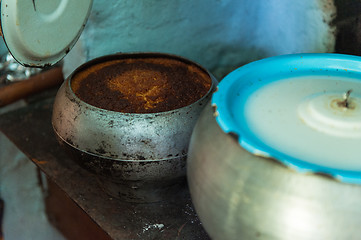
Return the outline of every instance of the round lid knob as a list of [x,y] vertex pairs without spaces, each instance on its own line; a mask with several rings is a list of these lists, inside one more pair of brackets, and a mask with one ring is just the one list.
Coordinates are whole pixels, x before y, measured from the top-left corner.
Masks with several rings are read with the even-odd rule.
[[70,50],[74,46],[82,31],[88,18],[92,4],[92,0],[1,0],[1,27],[4,40],[10,52],[17,61],[24,66],[39,67],[43,67],[53,65],[61,60]]

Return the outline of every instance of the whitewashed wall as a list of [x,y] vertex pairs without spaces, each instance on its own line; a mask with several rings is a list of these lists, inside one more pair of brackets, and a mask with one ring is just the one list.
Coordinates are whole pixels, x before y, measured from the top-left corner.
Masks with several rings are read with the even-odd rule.
[[100,56],[117,52],[134,52],[151,51],[172,53],[186,57],[199,63],[210,70],[220,78],[242,64],[258,59],[270,56],[290,53],[309,52],[329,52],[333,51],[335,39],[334,30],[329,26],[335,11],[331,0],[196,0],[154,0],[150,1],[118,0],[94,0],[92,12],[85,30],[81,36],[83,60],[79,60],[79,48],[77,54],[72,53],[65,60],[66,67],[65,72],[67,76],[80,62]]

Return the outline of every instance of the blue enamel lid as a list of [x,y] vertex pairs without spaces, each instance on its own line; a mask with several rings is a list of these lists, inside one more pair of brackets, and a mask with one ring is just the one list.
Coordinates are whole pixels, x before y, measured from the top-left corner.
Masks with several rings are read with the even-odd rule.
[[[256,91],[270,84],[286,79],[306,76],[318,76],[321,78],[328,78],[337,77],[351,79],[361,87],[361,57],[349,55],[328,53],[308,53],[306,54],[294,54],[272,57],[253,62],[245,65],[235,70],[229,74],[219,83],[217,91],[213,94],[212,101],[212,106],[216,106],[216,121],[225,133],[231,133],[237,136],[239,144],[248,151],[256,155],[273,158],[290,167],[300,172],[314,172],[327,174],[343,182],[361,184],[361,169],[346,169],[336,167],[332,167],[310,161],[279,150],[262,141],[253,131],[246,119],[245,114],[245,103],[249,100],[249,96]],[[355,139],[360,145],[360,157],[361,162],[361,145],[360,138]],[[292,130],[288,134],[293,135]]]

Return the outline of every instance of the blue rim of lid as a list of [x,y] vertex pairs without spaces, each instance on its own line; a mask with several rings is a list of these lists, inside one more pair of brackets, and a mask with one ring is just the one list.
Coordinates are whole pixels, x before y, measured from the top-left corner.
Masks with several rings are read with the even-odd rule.
[[294,54],[275,56],[252,62],[241,67],[228,74],[218,85],[216,92],[213,94],[211,102],[216,109],[216,120],[221,129],[225,132],[237,136],[239,144],[246,150],[255,155],[274,159],[295,170],[302,173],[322,173],[330,176],[342,182],[349,183],[361,184],[361,171],[355,171],[332,168],[319,165],[304,161],[285,154],[267,145],[261,141],[253,134],[239,125],[247,126],[246,119],[232,112],[232,106],[235,95],[244,102],[248,96],[243,89],[255,89],[276,80],[281,78],[315,74],[326,75],[335,75],[354,78],[361,80],[361,57],[350,55],[331,53],[306,53],[304,54]]

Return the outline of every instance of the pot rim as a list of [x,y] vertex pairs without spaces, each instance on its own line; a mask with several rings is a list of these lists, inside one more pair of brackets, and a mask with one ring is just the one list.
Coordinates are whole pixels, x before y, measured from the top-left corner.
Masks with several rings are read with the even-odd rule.
[[[89,61],[82,64],[69,75],[65,81],[67,87],[73,98],[82,103],[92,110],[94,110],[108,113],[112,112],[116,114],[127,116],[154,116],[165,115],[174,112],[180,111],[190,107],[198,104],[210,95],[214,91],[215,87],[218,83],[215,77],[206,69],[199,64],[193,61],[183,57],[176,55],[167,53],[155,52],[135,52],[123,53],[119,53],[111,54],[95,58]],[[200,98],[194,102],[190,104],[183,107],[170,110],[166,111],[151,113],[128,113],[110,110],[104,109],[90,104],[84,101],[77,96],[73,91],[71,87],[71,81],[73,76],[91,66],[102,62],[119,59],[134,58],[168,58],[177,60],[185,63],[194,65],[202,71],[208,75],[211,81],[211,85],[208,91]]]

